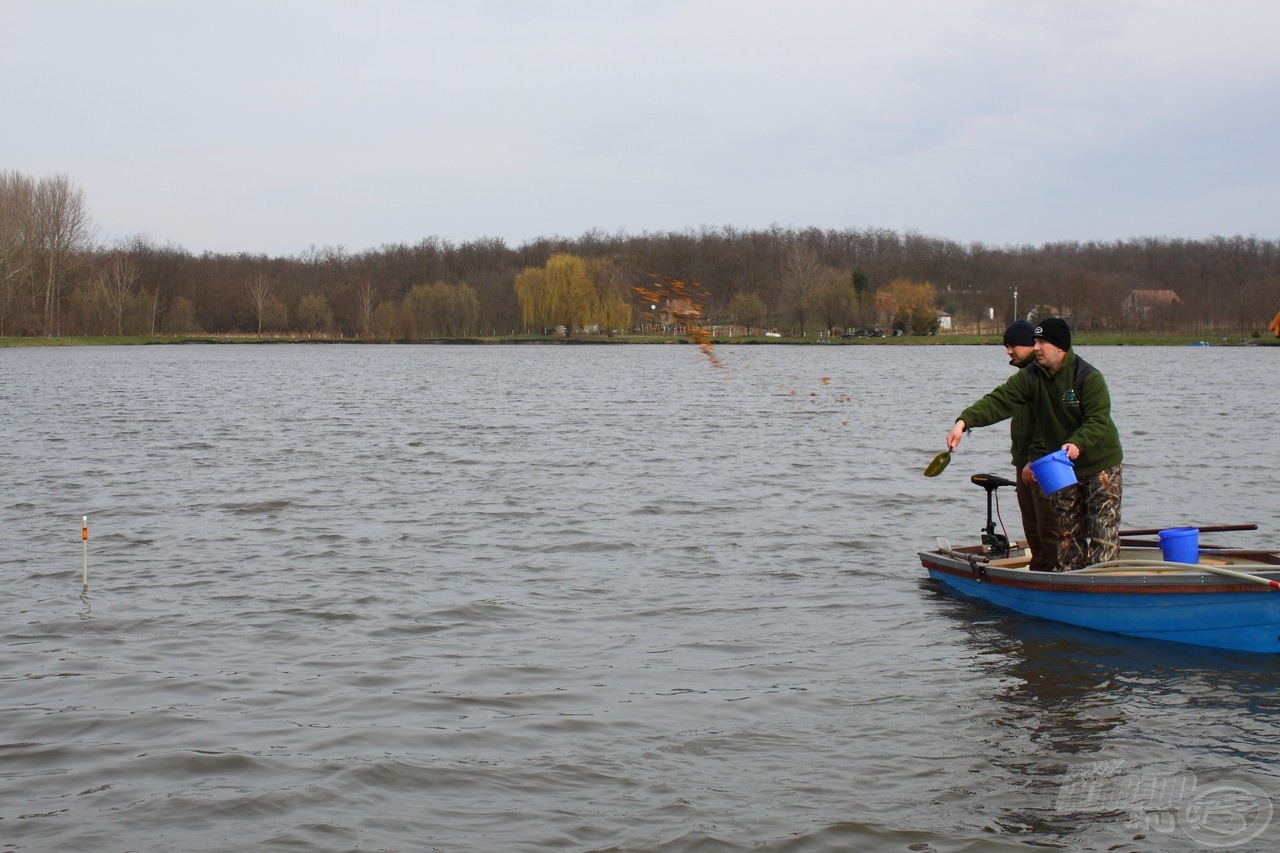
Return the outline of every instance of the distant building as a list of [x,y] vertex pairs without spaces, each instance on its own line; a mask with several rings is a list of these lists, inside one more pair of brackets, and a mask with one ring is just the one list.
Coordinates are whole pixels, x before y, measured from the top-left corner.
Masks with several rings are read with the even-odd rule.
[[937,314],[938,328],[941,330],[952,330],[952,315],[946,312],[940,311]]
[[1278,312],[1269,325],[1269,329],[1273,332],[1275,337],[1280,338],[1280,312]]
[[1169,308],[1181,301],[1176,291],[1167,290],[1132,290],[1122,303],[1122,310],[1127,319],[1140,321],[1145,320],[1156,310]]
[[700,306],[690,299],[683,297],[673,297],[665,300],[657,314],[657,321],[662,328],[669,331],[684,332],[692,325],[696,324],[700,321],[701,313]]

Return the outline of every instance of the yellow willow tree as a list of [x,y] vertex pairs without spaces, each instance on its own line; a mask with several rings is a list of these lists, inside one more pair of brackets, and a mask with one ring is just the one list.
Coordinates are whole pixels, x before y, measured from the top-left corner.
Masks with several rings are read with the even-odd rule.
[[889,317],[893,328],[910,335],[926,335],[935,333],[938,327],[936,293],[936,287],[930,282],[917,282],[906,279],[897,279],[890,282],[887,286],[876,291],[875,300],[877,311]]
[[545,269],[537,267],[528,267],[517,274],[514,284],[517,300],[520,306],[522,319],[525,328],[543,331],[552,324],[551,318],[556,315],[557,307],[553,302],[546,284]]
[[615,259],[611,257],[592,259],[588,264],[588,271],[596,292],[598,312],[595,322],[600,324],[607,335],[612,336],[615,330],[626,330],[630,328],[633,310],[629,299],[630,289],[624,284],[624,276]]
[[601,302],[601,322],[607,334],[611,337],[616,330],[628,330],[631,325],[633,308],[623,297],[613,294],[604,296]]
[[542,268],[530,267],[517,274],[514,285],[525,328],[545,330],[563,325],[566,335],[598,326],[607,330],[626,327],[630,321],[630,307],[614,288],[606,286],[582,258],[566,253],[559,253],[552,256]]

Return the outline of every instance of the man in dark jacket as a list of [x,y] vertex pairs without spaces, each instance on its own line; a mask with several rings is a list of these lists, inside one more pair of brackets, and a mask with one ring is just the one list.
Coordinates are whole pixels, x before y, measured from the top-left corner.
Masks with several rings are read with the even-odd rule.
[[948,449],[958,447],[965,430],[997,423],[1028,407],[1034,423],[1031,449],[1032,459],[1061,448],[1073,462],[1078,483],[1058,491],[1052,497],[1060,533],[1057,570],[1071,570],[1115,558],[1118,554],[1123,452],[1116,427],[1111,418],[1109,392],[1102,374],[1071,351],[1071,331],[1063,319],[1053,317],[1043,320],[1033,331],[1036,364],[1019,370],[1012,378],[963,411],[946,437]]
[[[1034,571],[1052,571],[1057,567],[1059,538],[1057,517],[1051,499],[1044,494],[1027,464],[1031,461],[1035,426],[1029,404],[1010,417],[1012,462],[1015,468],[1016,496],[1018,501],[1024,534],[1031,555],[1030,568]],[[1008,326],[1003,334],[1003,342],[1011,366],[1021,369],[1035,363],[1034,326],[1026,320],[1018,319]]]

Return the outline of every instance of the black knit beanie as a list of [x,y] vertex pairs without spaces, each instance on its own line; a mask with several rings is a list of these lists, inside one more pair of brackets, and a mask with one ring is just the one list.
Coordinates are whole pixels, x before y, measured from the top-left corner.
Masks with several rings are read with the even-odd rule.
[[1049,317],[1040,321],[1034,330],[1034,337],[1045,341],[1056,346],[1060,349],[1065,351],[1071,349],[1071,331],[1066,322],[1058,317]]
[[1003,346],[1034,346],[1034,328],[1027,320],[1019,319],[1008,326],[1003,335]]

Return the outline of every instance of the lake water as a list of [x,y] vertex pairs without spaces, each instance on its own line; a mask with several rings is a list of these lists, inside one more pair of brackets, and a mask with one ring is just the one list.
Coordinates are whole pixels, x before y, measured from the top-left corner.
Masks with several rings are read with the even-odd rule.
[[[917,550],[977,539],[986,507],[970,473],[1011,474],[1004,425],[973,432],[937,480],[920,476],[960,409],[1009,375],[1001,347],[718,346],[719,369],[690,346],[239,346],[0,349],[0,642],[0,842],[5,850],[845,850],[1206,849],[1213,822],[1160,796],[1172,784],[1253,786],[1280,809],[1278,662],[1271,658],[1133,640],[1037,622],[949,596],[924,579]],[[1125,528],[1258,522],[1260,531],[1212,536],[1238,548],[1273,546],[1280,526],[1280,444],[1274,436],[1280,348],[1082,348],[1108,378],[1125,450]],[[1262,833],[1230,849],[1275,850],[1280,816]],[[82,589],[81,517],[89,516],[88,589]],[[1002,492],[1002,520],[1020,536],[1016,500]],[[1112,786],[1089,800],[1079,785],[1102,777]]]

